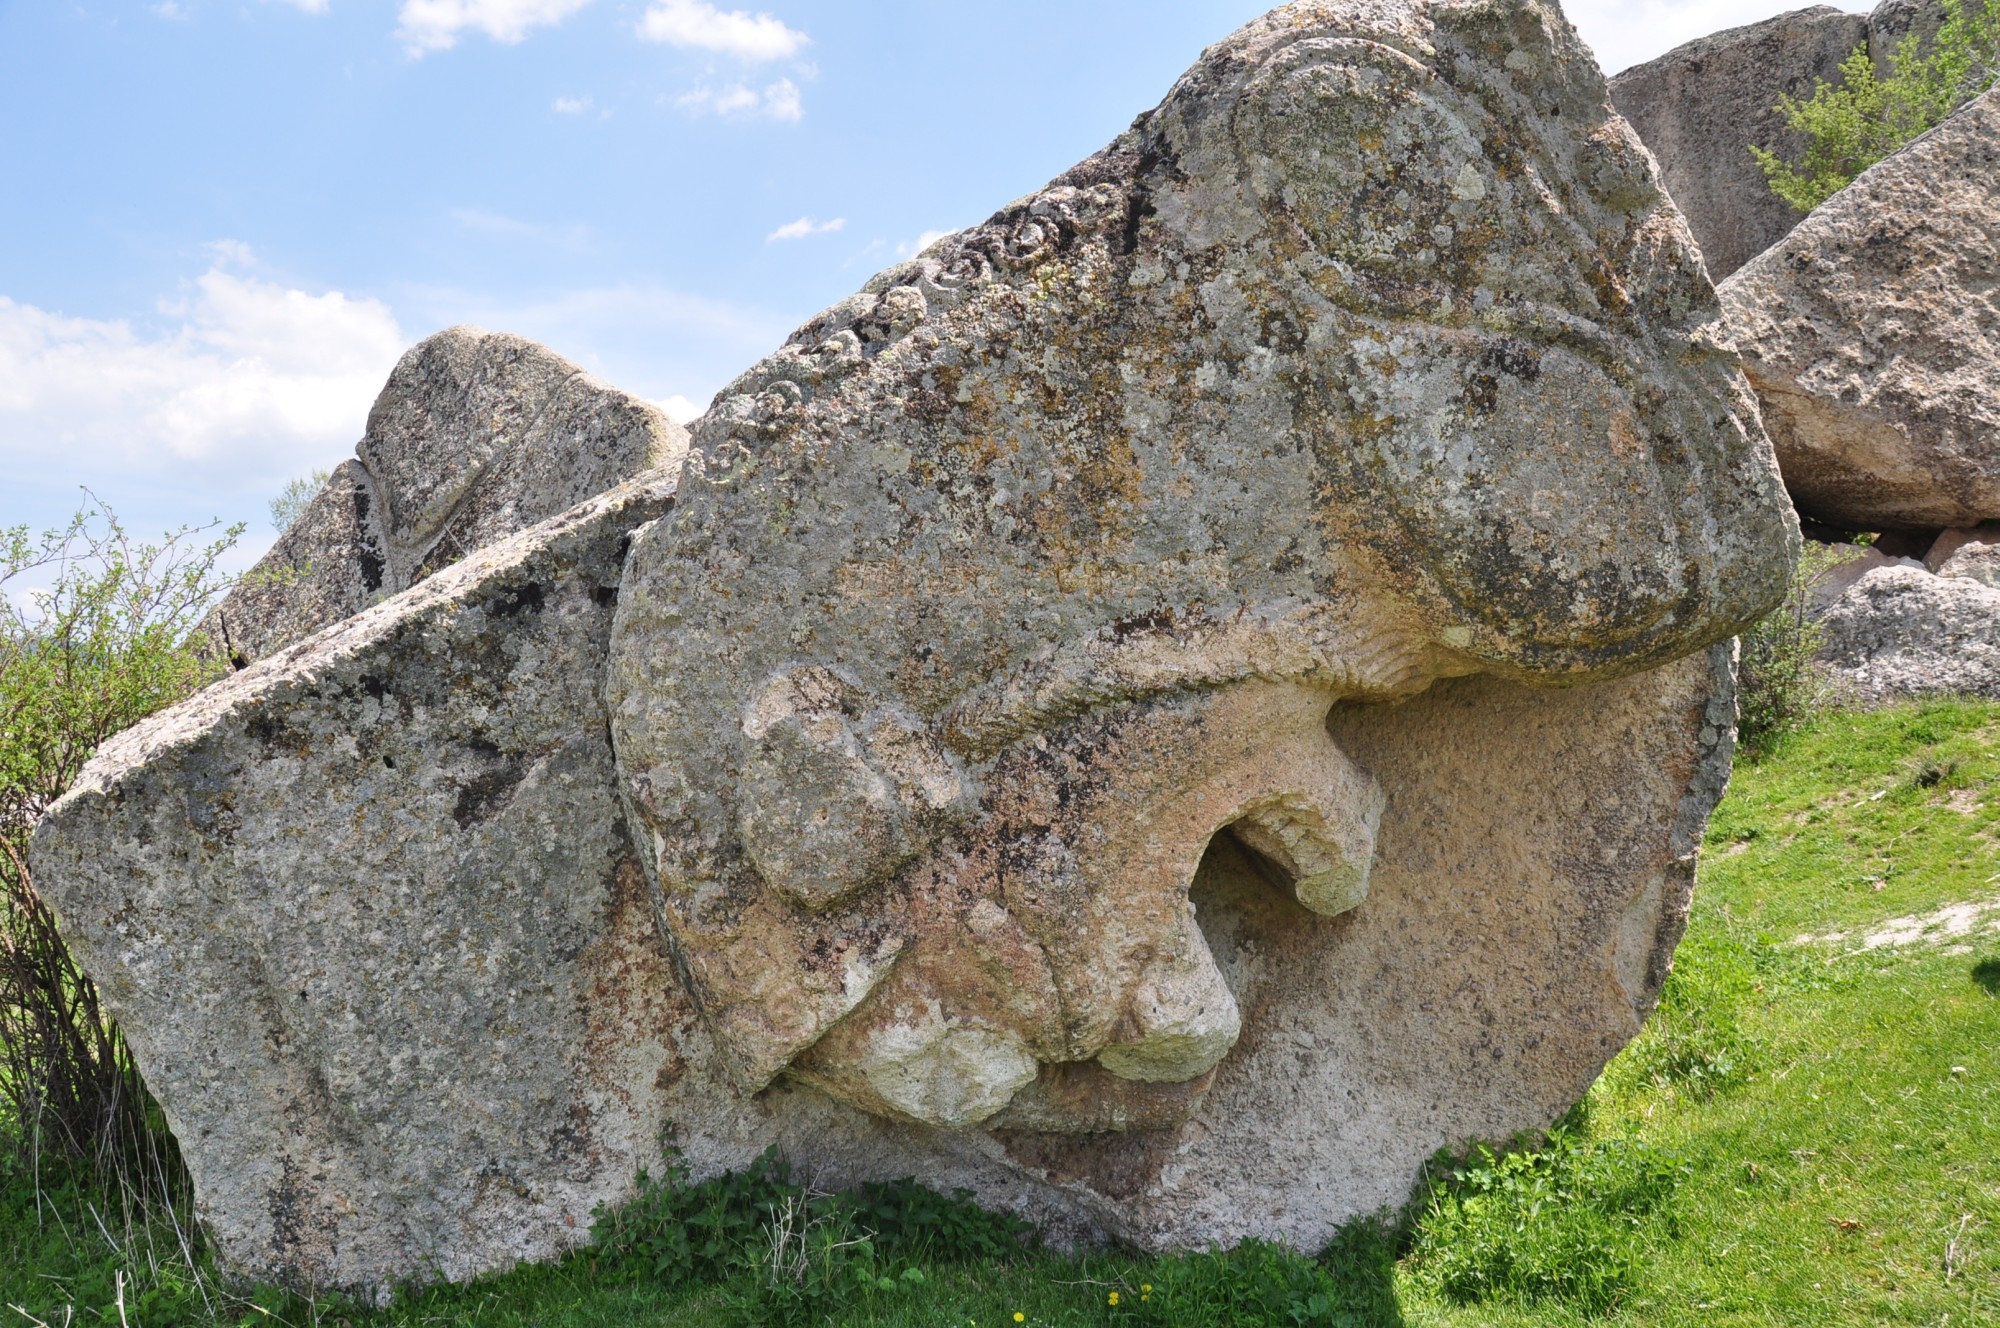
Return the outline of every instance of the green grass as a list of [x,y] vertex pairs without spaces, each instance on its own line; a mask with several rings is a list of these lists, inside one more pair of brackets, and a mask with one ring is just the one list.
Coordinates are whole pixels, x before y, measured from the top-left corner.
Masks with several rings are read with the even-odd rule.
[[[845,1304],[798,1320],[859,1325],[1075,1325],[1402,1324],[1406,1325],[2000,1325],[2000,934],[1865,950],[1857,938],[1884,920],[1999,895],[2000,705],[1951,702],[1827,716],[1774,742],[1758,763],[1743,765],[1711,828],[1693,917],[1660,1013],[1548,1143],[1441,1162],[1398,1228],[1357,1227],[1316,1262],[1258,1246],[1228,1255],[1145,1261],[1111,1253],[1064,1259],[1026,1250],[1001,1258],[941,1208],[942,1237],[882,1237]],[[1,1164],[0,1323],[17,1303],[48,1324],[116,1322],[114,1274],[128,1272],[130,1323],[346,1323],[358,1328],[451,1324],[607,1327],[775,1321],[742,1273],[719,1284],[671,1285],[649,1272],[681,1246],[661,1236],[716,1193],[666,1195],[652,1218],[636,1210],[616,1247],[474,1285],[413,1294],[387,1313],[266,1296],[210,1315],[173,1252],[172,1232],[152,1230],[159,1272],[148,1271],[144,1227],[105,1220],[125,1254],[115,1253],[83,1206],[102,1201],[88,1185],[55,1186],[41,1218],[19,1164]],[[723,1244],[747,1238],[725,1222]],[[1799,943],[1839,932],[1847,941]]]

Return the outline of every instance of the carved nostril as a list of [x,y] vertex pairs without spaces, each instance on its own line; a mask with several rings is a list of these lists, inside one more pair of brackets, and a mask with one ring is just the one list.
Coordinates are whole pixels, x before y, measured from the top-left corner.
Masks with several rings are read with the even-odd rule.
[[1137,1029],[1137,1036],[1105,1047],[1096,1058],[1103,1067],[1121,1078],[1146,1082],[1182,1082],[1193,1079],[1215,1067],[1234,1045],[1241,1031],[1240,1010],[1190,912],[1187,951],[1173,960],[1155,967],[1132,993],[1127,1025]]

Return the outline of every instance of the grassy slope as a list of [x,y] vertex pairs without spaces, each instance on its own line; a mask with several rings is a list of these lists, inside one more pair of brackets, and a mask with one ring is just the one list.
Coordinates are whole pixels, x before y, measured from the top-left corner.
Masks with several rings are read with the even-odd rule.
[[[1420,1270],[1364,1243],[1343,1262],[1338,1282],[1352,1322],[1425,1325],[1696,1324],[2000,1324],[2000,934],[1857,953],[1853,944],[1796,945],[1799,936],[1865,932],[1871,923],[1999,893],[2000,759],[1991,754],[2000,705],[1944,703],[1828,717],[1739,773],[1711,829],[1695,913],[1663,1014],[1595,1087],[1583,1115],[1586,1137],[1638,1139],[1684,1156],[1692,1170],[1665,1208],[1636,1223],[1637,1269],[1618,1307],[1595,1321],[1561,1304],[1445,1303],[1425,1287]],[[932,1269],[924,1286],[882,1293],[840,1321],[889,1325],[981,1325],[1131,1322],[1136,1287],[1156,1283],[1146,1322],[1238,1323],[1206,1271],[1107,1257]],[[719,1291],[676,1292],[608,1278],[588,1259],[415,1298],[388,1316],[332,1311],[321,1321],[366,1324],[599,1325],[704,1324],[722,1317]],[[29,1190],[0,1182],[0,1306],[20,1303],[53,1324],[74,1301],[86,1323],[108,1308],[112,1265],[99,1242],[34,1229]],[[174,1321],[173,1297],[131,1317],[135,1325]],[[300,1305],[265,1302],[287,1320],[311,1321]],[[272,1322],[262,1312],[239,1306],[225,1321]],[[1112,1285],[1125,1288],[1118,1311],[1105,1304]]]

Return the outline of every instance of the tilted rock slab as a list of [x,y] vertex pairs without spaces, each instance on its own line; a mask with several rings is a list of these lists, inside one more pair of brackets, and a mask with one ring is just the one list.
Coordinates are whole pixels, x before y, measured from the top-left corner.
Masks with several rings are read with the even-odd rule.
[[1873,568],[1858,578],[1826,608],[1819,620],[1824,635],[1818,659],[1846,695],[1864,703],[1877,704],[1904,698],[1958,695],[2000,697],[2000,588],[1969,575],[1935,575],[1921,565],[1898,564]]
[[1689,222],[1713,280],[1720,281],[1787,235],[1805,216],[1774,194],[1749,145],[1765,147],[1796,161],[1807,144],[1776,107],[1780,94],[1810,100],[1818,81],[1840,82],[1840,62],[1870,38],[1870,18],[1820,5],[1703,37],[1617,75],[1610,83],[1612,102],[1657,157],[1666,188]]
[[593,1203],[628,1193],[651,1130],[665,1124],[698,1176],[745,1163],[773,1143],[829,1183],[912,1174],[1027,1214],[1059,1241],[1114,1237],[1155,1250],[1265,1236],[1315,1248],[1348,1218],[1399,1202],[1437,1146],[1544,1126],[1578,1097],[1653,1006],[1685,915],[1700,830],[1727,777],[1733,714],[1726,639],[1781,596],[1798,536],[1688,232],[1558,11],[1524,0],[1289,5],[1215,46],[1130,133],[1044,190],[874,280],[724,392],[674,480],[648,478],[515,537],[121,737],[38,831],[34,862],[183,1136],[204,1210],[232,1266],[326,1286],[469,1274],[580,1239]]
[[1802,513],[1835,526],[1867,530],[1961,527],[2000,517],[2000,306],[1991,293],[2000,272],[2000,92],[1989,92],[1821,205],[1788,237],[1721,285],[1721,299],[1790,490]]
[[535,342],[462,325],[429,337],[404,355],[375,403],[355,460],[343,462],[277,544],[201,626],[220,656],[241,668],[412,586],[471,552],[549,518],[646,470],[678,462],[687,434],[655,406],[609,385]]
[[196,1177],[198,1212],[226,1261],[249,1272],[324,1287],[476,1273],[552,1252],[658,1153],[657,1080],[668,1067],[674,982],[656,945],[644,880],[626,842],[598,688],[627,534],[671,500],[672,475],[635,482],[461,563],[413,590],[231,677],[105,745],[36,842],[36,874],[59,903],[64,933],[123,1027]]

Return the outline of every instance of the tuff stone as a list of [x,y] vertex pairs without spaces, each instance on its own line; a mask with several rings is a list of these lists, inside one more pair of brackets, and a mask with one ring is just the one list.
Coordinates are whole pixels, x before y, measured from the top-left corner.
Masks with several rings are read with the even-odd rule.
[[654,406],[598,380],[544,347],[516,336],[457,326],[424,340],[401,359],[371,411],[356,461],[343,462],[307,510],[200,629],[236,668],[271,654],[431,576],[467,554],[548,518],[649,469],[677,462],[686,432]]
[[1920,563],[1899,562],[1869,569],[1834,599],[1819,619],[1824,635],[1818,659],[1849,698],[1869,705],[1900,699],[1948,695],[2000,696],[2000,589],[1972,575],[1935,575]]
[[1713,280],[1720,281],[1788,234],[1804,216],[1774,194],[1749,145],[1769,148],[1795,160],[1807,145],[1804,136],[1789,128],[1777,105],[1780,94],[1809,100],[1818,81],[1838,82],[1841,61],[1870,39],[1870,18],[1821,5],[1705,36],[1623,72],[1610,81],[1612,101],[1657,158],[1666,189],[1688,220]]
[[2000,522],[1988,522],[1976,527],[1944,531],[1932,546],[1924,560],[1929,568],[1941,576],[1969,578],[2000,590]]
[[[328,1286],[467,1274],[556,1250],[632,1184],[649,1130],[666,1124],[697,1177],[778,1147],[829,1183],[912,1175],[1027,1214],[1057,1243],[1110,1238],[1157,1250],[1267,1237],[1316,1248],[1345,1220],[1399,1202],[1437,1147],[1543,1127],[1573,1103],[1654,1006],[1685,917],[1702,828],[1726,781],[1734,731],[1728,639],[1783,594],[1798,536],[1692,240],[1571,29],[1539,0],[1311,0],[1281,8],[1212,48],[1132,131],[1046,188],[868,282],[724,391],[676,472],[658,472],[484,551],[121,737],[37,832],[34,861],[185,1136],[201,1200],[236,1267]],[[397,498],[388,531],[431,529]],[[396,476],[397,493],[447,493],[451,484]]]
[[304,1286],[376,1286],[413,1277],[462,1277],[557,1252],[583,1235],[594,1204],[624,1198],[638,1169],[658,1157],[659,1081],[676,1063],[670,1030],[678,988],[659,949],[643,876],[624,831],[598,688],[626,535],[671,501],[672,474],[634,481],[559,518],[479,552],[414,589],[233,675],[105,745],[33,841],[35,872],[58,907],[64,936],[100,986],[167,1114],[195,1181],[199,1216],[227,1264]]
[[1792,233],[1720,286],[1729,327],[1757,393],[1788,486],[1802,514],[1836,526],[1866,530],[1961,527],[2000,517],[2000,311],[1989,294],[2000,266],[2000,94],[1990,91],[1822,204]]

